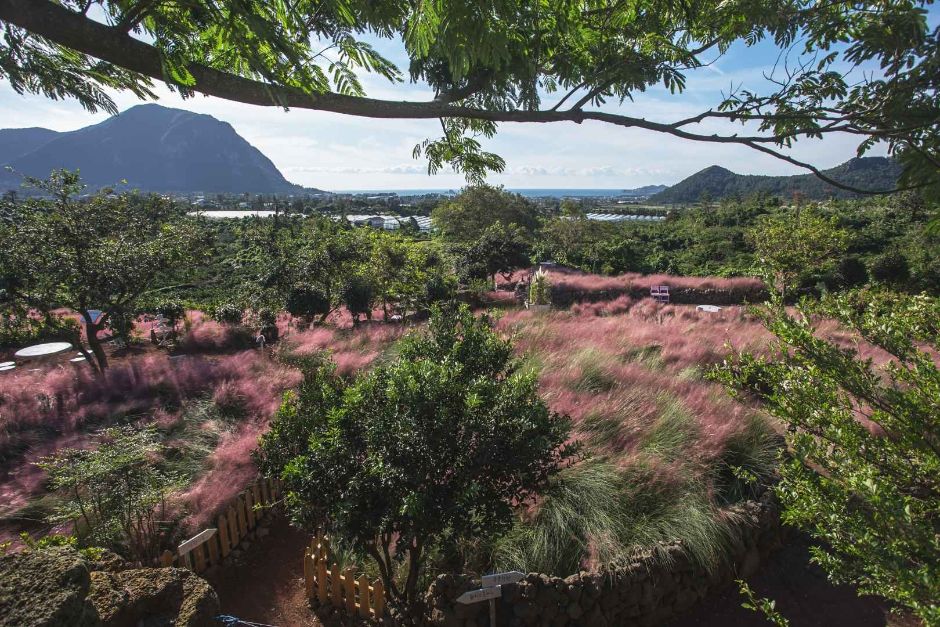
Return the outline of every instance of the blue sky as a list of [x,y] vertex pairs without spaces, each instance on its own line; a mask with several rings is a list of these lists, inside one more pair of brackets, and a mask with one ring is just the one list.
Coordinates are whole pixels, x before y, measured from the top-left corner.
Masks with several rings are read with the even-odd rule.
[[[425,189],[460,188],[464,182],[463,176],[448,172],[429,177],[424,161],[411,158],[412,148],[423,139],[440,133],[437,120],[376,120],[329,113],[245,105],[202,96],[184,100],[161,85],[157,89],[160,104],[210,114],[233,125],[237,132],[268,156],[291,182],[330,190],[357,189]],[[691,142],[649,131],[622,128],[594,121],[582,124],[502,124],[496,137],[485,142],[485,148],[501,155],[508,162],[505,173],[490,176],[489,182],[515,188],[631,188],[649,184],[672,184],[713,163],[743,174],[802,174],[801,169],[744,147]],[[779,53],[770,41],[751,47],[737,45],[712,65],[688,73],[688,89],[678,96],[658,87],[636,95],[634,102],[605,105],[604,109],[660,121],[675,121],[715,106],[732,85],[758,90],[767,84],[762,73],[770,71]],[[18,96],[5,81],[0,81],[0,128],[38,126],[64,131],[105,120],[107,114],[89,114],[73,101],[52,101],[39,96]],[[831,135],[824,140],[801,140],[790,154],[821,167],[832,167],[854,156],[857,138]],[[428,99],[434,96],[425,84],[390,84],[376,77],[363,77],[369,96],[394,99]],[[375,46],[401,68],[408,69],[400,41],[378,40]],[[113,95],[121,110],[140,102],[131,94]],[[717,133],[728,128],[712,121],[694,130]],[[884,154],[877,149],[869,154]]]

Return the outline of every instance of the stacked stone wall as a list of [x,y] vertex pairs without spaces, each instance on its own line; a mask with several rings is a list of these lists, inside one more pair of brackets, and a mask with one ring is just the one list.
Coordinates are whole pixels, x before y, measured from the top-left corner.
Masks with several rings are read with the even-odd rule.
[[[783,544],[782,532],[777,504],[769,490],[758,500],[744,502],[727,510],[732,529],[731,548],[724,563],[718,568],[708,569],[691,560],[678,543],[659,546],[656,550],[639,554],[633,562],[614,569],[598,572],[583,572],[563,578],[531,573],[518,583],[502,586],[502,596],[497,602],[497,623],[501,626],[524,627],[534,626],[575,627],[654,626],[688,610],[708,595],[729,585],[736,579],[751,576],[768,554]],[[455,601],[462,593],[479,587],[480,581],[465,575],[440,575],[430,586],[426,599],[429,614],[423,618],[426,624],[445,627],[484,627],[489,625],[488,604],[484,602],[471,605],[461,605]]]

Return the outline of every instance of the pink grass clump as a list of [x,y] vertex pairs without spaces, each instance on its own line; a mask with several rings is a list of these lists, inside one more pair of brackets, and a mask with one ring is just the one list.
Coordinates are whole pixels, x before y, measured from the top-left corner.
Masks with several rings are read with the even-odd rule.
[[196,531],[209,525],[257,475],[257,469],[250,453],[257,448],[258,440],[265,427],[258,425],[248,425],[236,432],[225,436],[208,460],[209,468],[199,479],[180,495],[180,502],[189,513],[183,520],[183,526],[188,531]]

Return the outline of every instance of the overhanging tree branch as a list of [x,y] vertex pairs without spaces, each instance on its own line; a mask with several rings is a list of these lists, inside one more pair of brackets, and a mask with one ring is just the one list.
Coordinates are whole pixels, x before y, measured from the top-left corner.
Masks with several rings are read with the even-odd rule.
[[[127,23],[111,26],[100,23],[50,0],[0,0],[0,19],[57,44],[117,65],[142,76],[165,81],[187,93],[193,91],[247,104],[301,108],[372,118],[403,119],[464,118],[495,122],[540,123],[598,121],[628,128],[640,128],[698,142],[736,144],[751,148],[806,169],[833,186],[855,192],[881,194],[896,190],[861,190],[838,182],[821,174],[817,168],[792,158],[768,146],[780,145],[799,135],[814,135],[839,131],[842,127],[824,128],[817,127],[794,129],[781,134],[755,135],[709,135],[687,131],[681,127],[712,117],[733,119],[734,115],[710,111],[673,124],[656,122],[626,115],[579,109],[603,87],[589,90],[588,95],[568,110],[516,110],[486,109],[455,103],[484,88],[489,78],[483,73],[466,84],[431,101],[403,101],[385,100],[327,92],[320,93],[258,80],[194,62],[185,65],[195,84],[181,85],[167,76],[165,60],[161,50],[128,34]],[[152,1],[142,0],[136,7],[145,13]],[[136,21],[138,11],[128,12]],[[711,47],[716,41],[708,41],[704,47]],[[764,119],[751,114],[748,119]]]

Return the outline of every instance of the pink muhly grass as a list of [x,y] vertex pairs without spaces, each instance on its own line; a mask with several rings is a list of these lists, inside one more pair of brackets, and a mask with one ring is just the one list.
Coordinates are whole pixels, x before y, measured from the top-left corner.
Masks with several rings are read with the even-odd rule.
[[210,524],[230,503],[257,475],[257,469],[250,453],[257,448],[258,439],[265,428],[259,425],[246,425],[237,432],[226,435],[208,459],[209,469],[179,497],[189,514],[183,521],[184,527],[189,531],[196,531]]

